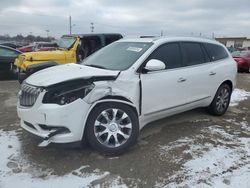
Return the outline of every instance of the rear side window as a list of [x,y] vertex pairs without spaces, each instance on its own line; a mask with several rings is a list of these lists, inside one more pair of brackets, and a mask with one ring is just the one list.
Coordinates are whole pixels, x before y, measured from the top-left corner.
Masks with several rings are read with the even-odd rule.
[[161,61],[165,63],[166,67],[166,69],[169,69],[178,68],[182,66],[182,57],[179,44],[177,43],[170,43],[161,46],[154,51],[150,56],[149,60],[152,59],[156,59]]
[[200,43],[188,42],[182,42],[182,46],[185,59],[185,64],[186,66],[190,66],[204,63],[206,62],[206,58],[205,57],[204,52]]
[[209,54],[211,60],[214,61],[215,61],[226,58],[228,57],[228,53],[226,51],[222,46],[214,44],[207,43],[204,45],[206,49]]

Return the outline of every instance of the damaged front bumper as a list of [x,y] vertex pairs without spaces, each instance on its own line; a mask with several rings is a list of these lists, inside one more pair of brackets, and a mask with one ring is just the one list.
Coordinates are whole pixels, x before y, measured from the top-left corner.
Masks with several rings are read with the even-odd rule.
[[72,103],[64,105],[50,104],[43,104],[42,99],[43,95],[40,95],[36,102],[33,106],[28,108],[18,105],[17,109],[18,115],[21,120],[21,127],[27,131],[42,138],[48,143],[42,146],[47,146],[50,142],[55,143],[68,143],[81,141],[82,139],[85,126],[85,119],[90,108],[90,104],[86,103],[83,99],[78,99]]

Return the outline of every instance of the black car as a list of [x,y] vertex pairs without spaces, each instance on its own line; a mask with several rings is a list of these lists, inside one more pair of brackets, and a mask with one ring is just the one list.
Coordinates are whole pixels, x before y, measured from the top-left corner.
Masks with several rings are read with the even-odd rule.
[[13,74],[13,76],[16,76],[15,70],[13,69],[13,65],[15,60],[20,53],[21,55],[21,52],[15,49],[1,45],[0,46],[0,76],[1,78],[11,74]]
[[17,44],[11,43],[1,43],[0,45],[10,47],[16,49],[22,47],[22,46]]

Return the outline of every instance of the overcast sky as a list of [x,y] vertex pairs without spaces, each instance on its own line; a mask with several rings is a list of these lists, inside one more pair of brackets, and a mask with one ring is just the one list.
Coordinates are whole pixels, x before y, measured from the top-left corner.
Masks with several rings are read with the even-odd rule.
[[160,35],[162,29],[164,35],[197,35],[201,34],[210,38],[214,32],[216,36],[250,36],[250,0],[0,0],[0,35],[6,34],[15,35],[21,33],[24,35],[31,33],[37,35],[46,36],[46,30],[50,30],[49,35],[57,37],[69,33],[69,15],[72,15],[73,33],[90,33],[90,23],[94,22],[94,32],[98,33],[103,32],[118,32],[127,35]]

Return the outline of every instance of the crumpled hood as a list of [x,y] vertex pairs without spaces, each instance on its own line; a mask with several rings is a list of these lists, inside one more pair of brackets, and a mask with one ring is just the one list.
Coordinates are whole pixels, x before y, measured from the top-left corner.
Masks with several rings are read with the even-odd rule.
[[96,68],[77,64],[71,63],[72,64],[60,65],[56,66],[42,70],[33,74],[26,79],[25,82],[32,85],[36,86],[45,87],[59,83],[66,81],[68,81],[78,79],[85,79],[87,80],[93,78],[103,78],[105,81],[105,78],[115,77],[119,75],[119,71],[115,71]]
[[42,61],[47,60],[51,61],[56,60],[65,59],[65,51],[61,50],[56,50],[54,51],[44,51],[34,52],[30,52],[22,54],[23,55],[25,55],[25,59],[29,61],[30,61],[32,57],[32,61]]

